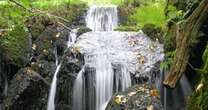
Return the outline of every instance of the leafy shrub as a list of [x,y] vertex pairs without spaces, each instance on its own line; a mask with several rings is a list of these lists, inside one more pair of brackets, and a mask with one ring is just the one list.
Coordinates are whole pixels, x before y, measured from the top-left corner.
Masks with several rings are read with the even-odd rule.
[[153,24],[157,26],[157,27],[161,27],[164,26],[166,19],[165,20],[164,9],[165,8],[164,5],[166,3],[162,2],[159,2],[157,3],[158,2],[142,6],[137,9],[137,11],[129,18],[136,22],[138,23],[136,24],[140,27],[142,27],[146,24]]

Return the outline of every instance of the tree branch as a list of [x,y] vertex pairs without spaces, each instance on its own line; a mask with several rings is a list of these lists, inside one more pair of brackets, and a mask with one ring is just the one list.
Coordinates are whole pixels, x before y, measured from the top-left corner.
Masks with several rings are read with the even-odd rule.
[[170,69],[170,71],[168,75],[165,79],[163,83],[165,85],[171,88],[174,88],[176,84],[181,77],[184,73],[186,69],[188,62],[190,54],[190,46],[192,43],[192,39],[196,39],[199,33],[200,29],[203,24],[208,18],[208,0],[203,0],[190,16],[187,19],[187,20],[184,25],[181,26],[176,36],[177,40],[176,55],[174,58],[173,63]]

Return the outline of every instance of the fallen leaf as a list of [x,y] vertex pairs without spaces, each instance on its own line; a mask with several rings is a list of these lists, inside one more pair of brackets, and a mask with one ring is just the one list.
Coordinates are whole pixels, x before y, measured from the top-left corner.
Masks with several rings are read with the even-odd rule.
[[158,91],[159,90],[153,89],[150,91],[151,96],[159,97],[160,95]]

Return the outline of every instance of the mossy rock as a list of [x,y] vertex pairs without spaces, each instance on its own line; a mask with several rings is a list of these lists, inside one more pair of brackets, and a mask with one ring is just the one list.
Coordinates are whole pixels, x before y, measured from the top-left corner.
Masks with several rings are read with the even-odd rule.
[[77,36],[79,36],[84,33],[92,31],[90,28],[82,26],[82,27],[79,28],[77,34]]
[[24,27],[19,25],[17,25],[12,31],[6,32],[8,33],[4,36],[0,38],[1,44],[2,49],[3,47],[4,53],[6,56],[6,60],[7,58],[8,63],[16,65],[20,67],[24,65],[27,61],[28,60],[27,57],[28,52],[29,54],[28,45],[28,32],[26,32]]
[[163,33],[161,29],[162,28],[157,27],[153,24],[148,24],[144,25],[144,27],[142,29],[143,32],[154,41],[158,40],[160,43],[163,43]]

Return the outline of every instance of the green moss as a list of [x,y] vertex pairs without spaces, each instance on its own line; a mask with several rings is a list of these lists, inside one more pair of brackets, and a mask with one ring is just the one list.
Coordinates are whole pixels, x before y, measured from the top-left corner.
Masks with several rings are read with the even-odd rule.
[[23,26],[17,25],[12,29],[14,30],[10,31],[4,36],[0,38],[1,43],[1,47],[3,47],[4,53],[6,55],[7,61],[8,59],[10,64],[11,63],[18,66],[23,66],[25,63],[27,59],[26,60],[27,56],[26,58],[28,52],[27,51],[27,36],[28,36],[26,31],[25,31]]
[[152,24],[156,26],[156,27],[160,27],[164,26],[165,22],[166,22],[166,18],[164,13],[165,3],[167,3],[163,0],[156,1],[148,0],[139,0],[141,1],[133,0],[127,0],[127,2],[125,2],[117,8],[119,9],[120,23],[121,26],[118,28],[122,27],[121,29],[123,29],[123,27],[130,27],[128,26],[137,27],[136,29],[140,29],[143,28],[144,25],[148,24]]
[[77,34],[77,36],[79,36],[84,33],[92,31],[90,28],[83,26],[81,27],[79,27]]

